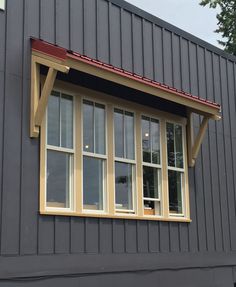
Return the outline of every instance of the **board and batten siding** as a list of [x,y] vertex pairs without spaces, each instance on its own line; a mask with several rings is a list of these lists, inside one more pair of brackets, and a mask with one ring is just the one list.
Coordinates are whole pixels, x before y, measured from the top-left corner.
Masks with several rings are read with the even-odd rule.
[[[0,256],[11,256],[67,254],[119,254],[190,253],[233,254],[236,250],[236,221],[235,212],[236,168],[236,111],[235,107],[236,81],[236,58],[230,56],[218,49],[120,0],[7,0],[5,11],[0,11],[0,195]],[[29,138],[30,64],[30,36],[41,39],[116,66],[221,104],[223,121],[210,123],[194,168],[189,169],[191,223],[162,222],[110,219],[84,218],[53,216],[40,216],[38,199],[39,195],[39,140]],[[200,119],[196,115],[194,122],[197,131]]]

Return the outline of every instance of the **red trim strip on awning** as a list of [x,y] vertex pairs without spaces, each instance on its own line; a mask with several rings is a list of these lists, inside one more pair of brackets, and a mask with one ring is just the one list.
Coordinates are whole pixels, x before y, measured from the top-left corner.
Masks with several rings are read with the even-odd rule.
[[216,103],[210,101],[193,95],[177,89],[161,83],[136,74],[114,66],[102,62],[98,60],[96,60],[84,55],[82,55],[76,52],[70,51],[56,45],[51,44],[42,40],[31,38],[32,50],[37,51],[44,54],[55,58],[59,60],[64,61],[68,58],[72,58],[72,59],[86,63],[104,70],[110,71],[111,72],[136,81],[143,83],[150,86],[155,87],[166,92],[177,95],[181,97],[190,99],[197,102],[216,108],[220,109],[220,105]]

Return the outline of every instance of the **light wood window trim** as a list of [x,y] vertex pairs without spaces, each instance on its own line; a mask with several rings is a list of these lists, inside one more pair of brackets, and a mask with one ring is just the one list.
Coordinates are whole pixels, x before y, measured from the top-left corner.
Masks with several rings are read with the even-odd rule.
[[[61,208],[46,209],[46,199],[45,194],[46,181],[45,174],[46,160],[45,156],[46,140],[46,114],[42,121],[40,143],[40,213],[51,215],[76,216],[87,217],[131,219],[146,220],[154,220],[184,222],[191,222],[189,211],[189,197],[187,168],[185,170],[185,213],[184,217],[169,215],[168,210],[168,180],[166,164],[167,164],[166,137],[166,129],[165,122],[168,121],[181,124],[185,127],[187,122],[186,118],[175,115],[144,106],[136,103],[132,103],[132,109],[130,109],[130,102],[126,100],[120,99],[95,91],[60,81],[55,82],[54,90],[73,96],[75,109],[74,139],[75,143],[74,147],[75,151],[74,160],[75,167],[74,174],[75,187],[74,198],[74,210],[68,210]],[[107,138],[107,209],[103,212],[83,212],[82,209],[82,158],[82,106],[81,102],[83,98],[106,105],[106,112],[107,124],[106,128]],[[123,212],[118,214],[115,210],[114,166],[115,161],[114,148],[114,108],[119,108],[133,112],[135,121],[135,154],[136,176],[136,195],[135,199],[136,203],[136,213],[134,214]],[[162,173],[162,192],[161,196],[162,202],[162,216],[144,215],[143,208],[142,164],[141,121],[142,114],[150,117],[159,119],[160,126]],[[183,128],[184,138],[184,154],[185,166],[187,167],[186,140],[185,128]],[[45,79],[42,76],[42,81]]]

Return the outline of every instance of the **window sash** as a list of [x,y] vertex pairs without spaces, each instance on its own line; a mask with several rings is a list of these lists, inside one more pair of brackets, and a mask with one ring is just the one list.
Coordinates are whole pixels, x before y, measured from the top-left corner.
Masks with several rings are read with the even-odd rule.
[[[45,210],[45,206],[41,205],[41,212],[48,214],[59,214],[81,216],[92,216],[122,218],[141,218],[153,220],[188,221],[189,217],[187,175],[185,168],[186,164],[186,137],[184,127],[182,132],[183,156],[183,168],[168,166],[167,157],[167,150],[165,141],[166,129],[166,122],[171,122],[184,125],[181,117],[169,115],[166,113],[132,103],[133,110],[131,111],[134,119],[134,134],[133,138],[134,142],[134,159],[129,159],[115,156],[114,115],[114,111],[117,106],[117,99],[114,101],[112,97],[98,94],[88,96],[86,91],[82,89],[84,91],[79,96],[74,93],[75,98],[74,103],[75,108],[74,117],[77,120],[74,123],[74,144],[73,149],[64,148],[47,145],[45,138],[41,139],[44,144],[44,148],[45,152],[49,149],[73,154],[74,176],[75,185],[77,186],[73,199],[73,210],[61,210],[56,209],[50,210]],[[91,152],[87,152],[83,150],[83,141],[80,136],[83,129],[83,98],[93,102],[100,103],[105,106],[106,140],[106,150],[105,154],[99,154]],[[104,202],[103,204],[104,210],[91,210],[83,209],[83,194],[82,177],[83,175],[81,163],[84,156],[103,160],[105,168],[104,175],[104,184],[105,188],[103,198]],[[141,125],[142,115],[159,120],[160,132],[160,164],[149,163],[142,160],[142,137],[140,131]],[[133,208],[129,210],[120,209],[116,207],[115,196],[115,162],[131,164],[133,172],[132,183],[132,196]],[[163,185],[164,176],[169,170],[173,170],[184,173],[183,180],[183,193],[182,197],[183,209],[183,214],[171,214],[169,211],[168,196],[165,195],[168,191],[168,186]],[[159,198],[154,198],[144,197],[143,190],[142,177],[142,170],[145,166],[154,168],[160,170],[162,181],[161,181],[162,190],[159,189]],[[160,203],[161,213],[151,217],[144,214],[144,200]],[[119,100],[121,104],[120,106],[123,111],[127,111],[127,101]],[[45,120],[41,129],[45,131]],[[137,144],[141,146],[141,150],[137,149]],[[65,90],[65,93],[71,95],[71,93]],[[163,155],[165,150],[166,156]],[[164,197],[162,197],[162,193],[164,193]],[[140,196],[142,197],[140,202]],[[45,198],[45,196],[40,197]]]

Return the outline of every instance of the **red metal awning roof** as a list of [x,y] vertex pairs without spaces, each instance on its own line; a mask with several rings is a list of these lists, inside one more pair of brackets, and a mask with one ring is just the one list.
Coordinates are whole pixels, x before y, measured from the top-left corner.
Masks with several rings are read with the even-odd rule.
[[160,90],[171,93],[183,98],[190,99],[194,101],[219,110],[220,112],[220,105],[216,103],[210,101],[191,94],[185,92],[161,83],[150,79],[125,70],[111,65],[81,54],[66,49],[39,39],[31,38],[32,50],[40,53],[54,58],[62,62],[66,61],[67,59],[71,59],[85,63],[110,72],[136,81],[150,86],[155,87]]

